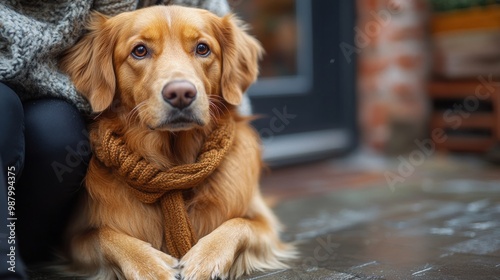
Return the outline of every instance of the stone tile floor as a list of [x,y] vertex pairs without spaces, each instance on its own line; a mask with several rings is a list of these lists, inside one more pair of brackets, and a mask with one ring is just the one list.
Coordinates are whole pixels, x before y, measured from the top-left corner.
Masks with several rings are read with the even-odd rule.
[[[359,154],[346,158],[274,170],[263,177],[262,188],[268,201],[286,226],[283,238],[297,243],[301,256],[286,270],[263,272],[244,277],[248,280],[257,279],[436,279],[500,279],[500,166],[494,166],[474,157],[458,157],[437,155],[424,161],[408,158],[385,159]],[[34,272],[31,279],[72,279]]]

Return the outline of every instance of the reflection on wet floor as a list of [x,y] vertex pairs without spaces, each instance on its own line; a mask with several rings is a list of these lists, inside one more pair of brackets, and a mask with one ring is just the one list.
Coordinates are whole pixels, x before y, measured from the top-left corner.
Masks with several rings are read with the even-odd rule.
[[[491,166],[479,160],[458,158],[432,158],[419,166],[394,187],[390,186],[390,173],[398,175],[398,160],[386,160],[375,169],[339,161],[326,162],[308,166],[279,170],[263,179],[264,192],[269,194],[276,205],[275,210],[287,227],[284,238],[299,241],[301,256],[289,270],[257,274],[246,279],[409,279],[416,277],[425,279],[500,279],[500,167]],[[311,189],[299,188],[301,184],[308,186],[316,184],[323,186]],[[285,192],[288,185],[291,192]]]

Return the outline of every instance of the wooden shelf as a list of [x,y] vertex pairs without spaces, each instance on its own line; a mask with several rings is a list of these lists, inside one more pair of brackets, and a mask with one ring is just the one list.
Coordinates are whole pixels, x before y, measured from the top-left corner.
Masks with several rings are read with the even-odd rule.
[[[475,95],[477,89],[483,85],[477,80],[453,81],[448,81],[444,80],[442,81],[435,81],[431,82],[428,88],[429,93],[430,97],[435,99],[464,98],[470,97]],[[482,98],[482,100],[491,100],[492,96],[490,93],[488,96],[490,98]]]
[[[469,129],[470,128],[489,129],[493,130],[495,122],[495,117],[493,113],[476,113],[471,115],[467,118],[462,118],[461,121],[460,128],[465,128]],[[431,128],[451,128],[456,125],[454,122],[446,121],[444,117],[445,112],[437,112],[432,115],[431,121]]]
[[[440,149],[453,151],[466,152],[483,153],[489,150],[500,141],[500,87],[495,85],[495,90],[488,93],[486,87],[477,79],[475,80],[439,80],[431,82],[428,88],[430,98],[438,104],[431,116],[430,121],[430,131],[439,128],[444,130],[448,138],[445,142],[435,145]],[[450,115],[446,118],[446,110],[455,108],[445,108],[452,105],[445,105],[464,101],[475,95],[483,105],[477,111],[471,112],[466,112],[468,117],[463,116],[458,113],[452,116]],[[481,95],[477,97],[478,91]]]

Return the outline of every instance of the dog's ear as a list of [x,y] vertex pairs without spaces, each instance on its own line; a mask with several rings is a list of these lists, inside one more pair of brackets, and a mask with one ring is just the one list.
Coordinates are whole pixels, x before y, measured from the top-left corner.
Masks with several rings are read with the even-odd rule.
[[233,15],[227,15],[221,19],[219,27],[219,40],[222,51],[222,69],[221,82],[222,96],[229,104],[238,105],[241,103],[243,94],[248,88],[257,78],[259,70],[258,66],[258,62],[263,53],[263,49],[258,41],[253,37],[247,34],[245,26]]
[[89,32],[81,38],[76,44],[65,52],[62,57],[60,63],[60,68],[69,75],[78,92],[87,98],[94,112],[101,112],[107,109],[111,104],[113,100],[115,92],[116,84],[113,62],[113,51],[116,31],[110,26],[106,24],[108,18],[100,13],[94,12],[91,17],[87,28]]

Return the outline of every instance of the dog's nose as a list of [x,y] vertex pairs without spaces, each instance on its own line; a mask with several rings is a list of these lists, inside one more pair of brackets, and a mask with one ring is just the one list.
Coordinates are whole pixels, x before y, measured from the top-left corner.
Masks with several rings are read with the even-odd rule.
[[166,85],[164,87],[162,91],[162,95],[164,100],[171,105],[176,108],[181,109],[188,107],[192,103],[196,97],[197,93],[195,86],[190,82],[182,80],[180,81],[176,81],[170,82]]

